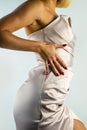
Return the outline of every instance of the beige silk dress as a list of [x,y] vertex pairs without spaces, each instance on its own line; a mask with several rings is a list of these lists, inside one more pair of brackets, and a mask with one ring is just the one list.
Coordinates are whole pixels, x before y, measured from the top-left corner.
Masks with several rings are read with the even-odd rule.
[[68,20],[69,17],[66,15],[59,15],[58,17],[45,27],[29,35],[28,38],[29,40],[42,41],[53,43],[67,44],[67,46],[63,48],[59,48],[55,50],[60,56],[69,68],[66,71],[64,68],[64,75],[57,76],[56,77],[52,71],[47,75],[44,74],[45,68],[45,63],[44,61],[39,54],[35,52],[37,63],[38,65],[33,68],[29,71],[29,73],[28,80],[27,78],[19,89],[16,95],[14,106],[14,112],[13,110],[16,126],[16,130],[73,130],[73,119],[79,119],[76,115],[70,108],[70,107],[66,105],[65,100],[70,90],[70,82],[72,78],[73,74],[72,66],[73,62],[73,57],[75,42],[75,35],[73,32],[72,27],[70,27]]

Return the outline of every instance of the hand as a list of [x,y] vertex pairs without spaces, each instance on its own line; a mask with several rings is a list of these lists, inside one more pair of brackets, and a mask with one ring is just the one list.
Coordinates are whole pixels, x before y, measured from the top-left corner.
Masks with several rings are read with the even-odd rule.
[[40,52],[39,52],[42,58],[44,59],[46,68],[46,72],[44,73],[48,74],[49,72],[49,67],[57,77],[58,76],[61,74],[64,75],[64,73],[62,67],[65,69],[67,69],[67,67],[61,58],[56,52],[56,49],[59,48],[63,48],[68,44],[62,44],[64,45],[53,43],[44,43],[46,44],[42,43],[41,50]]

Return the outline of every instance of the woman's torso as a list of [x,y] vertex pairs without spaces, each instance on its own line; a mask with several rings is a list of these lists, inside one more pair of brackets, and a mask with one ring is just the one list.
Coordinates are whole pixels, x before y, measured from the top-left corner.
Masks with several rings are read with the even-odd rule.
[[[73,58],[73,54],[75,42],[75,36],[71,27],[69,24],[68,20],[69,18],[69,16],[65,15],[59,15],[59,16],[55,18],[51,23],[44,27],[44,28],[34,32],[28,35],[28,39],[31,40],[46,42],[53,43],[63,44],[67,44],[67,46],[63,48],[59,48],[56,50],[58,54],[61,57],[68,67],[69,68],[71,69],[72,67]],[[34,53],[36,54],[36,58],[39,65],[45,65],[44,61],[38,53]]]
[[[69,17],[65,15],[58,15],[55,11],[45,8],[44,9],[42,12],[42,15],[38,17],[40,18],[36,20],[32,23],[32,24],[26,27],[25,26],[25,30],[29,40],[41,41],[48,42],[63,44],[68,44],[68,46],[64,49],[57,49],[58,55],[60,55],[62,59],[63,59],[70,69],[71,69],[73,58],[73,53],[75,40],[75,36],[72,30],[71,26],[69,22]],[[43,60],[38,53],[35,53],[36,55],[37,60],[40,66],[41,65],[45,65],[45,64]],[[37,16],[39,15],[38,13]]]
[[[45,1],[38,2],[37,0],[38,6],[40,6],[40,10],[39,15],[37,12],[37,15],[35,19],[32,23],[32,24],[29,25],[25,27],[26,36],[27,35],[28,35],[34,32],[43,28],[55,19],[58,15],[55,10],[54,5],[51,4],[51,7],[50,4],[51,3],[48,3]],[[38,10],[35,11],[38,12]]]

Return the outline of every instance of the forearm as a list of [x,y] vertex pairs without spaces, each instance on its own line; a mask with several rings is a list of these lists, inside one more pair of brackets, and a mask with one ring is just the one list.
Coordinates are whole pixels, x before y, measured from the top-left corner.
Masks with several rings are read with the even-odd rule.
[[8,31],[4,30],[6,31],[1,31],[0,34],[0,46],[1,48],[5,48],[15,50],[25,51],[40,52],[41,47],[41,45],[42,47],[41,42],[37,41],[29,40],[21,38],[18,37],[12,34]]

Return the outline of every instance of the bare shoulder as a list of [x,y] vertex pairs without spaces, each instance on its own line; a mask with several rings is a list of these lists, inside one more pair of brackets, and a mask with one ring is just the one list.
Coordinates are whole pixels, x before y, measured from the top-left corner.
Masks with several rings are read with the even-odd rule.
[[40,8],[37,12],[37,19],[36,20],[32,22],[33,23],[25,27],[25,31],[27,35],[31,34],[32,33],[43,28],[47,25],[57,17],[57,13],[51,9],[50,8],[44,1],[40,0],[39,2],[40,3],[36,5],[41,7],[38,8]]
[[0,19],[0,30],[7,30],[11,32],[13,32],[23,27],[25,27],[33,23],[33,21],[36,21],[34,20],[39,19],[41,11],[44,7],[42,2],[39,0],[35,1],[37,0],[27,0],[27,1],[23,3],[10,13]]

